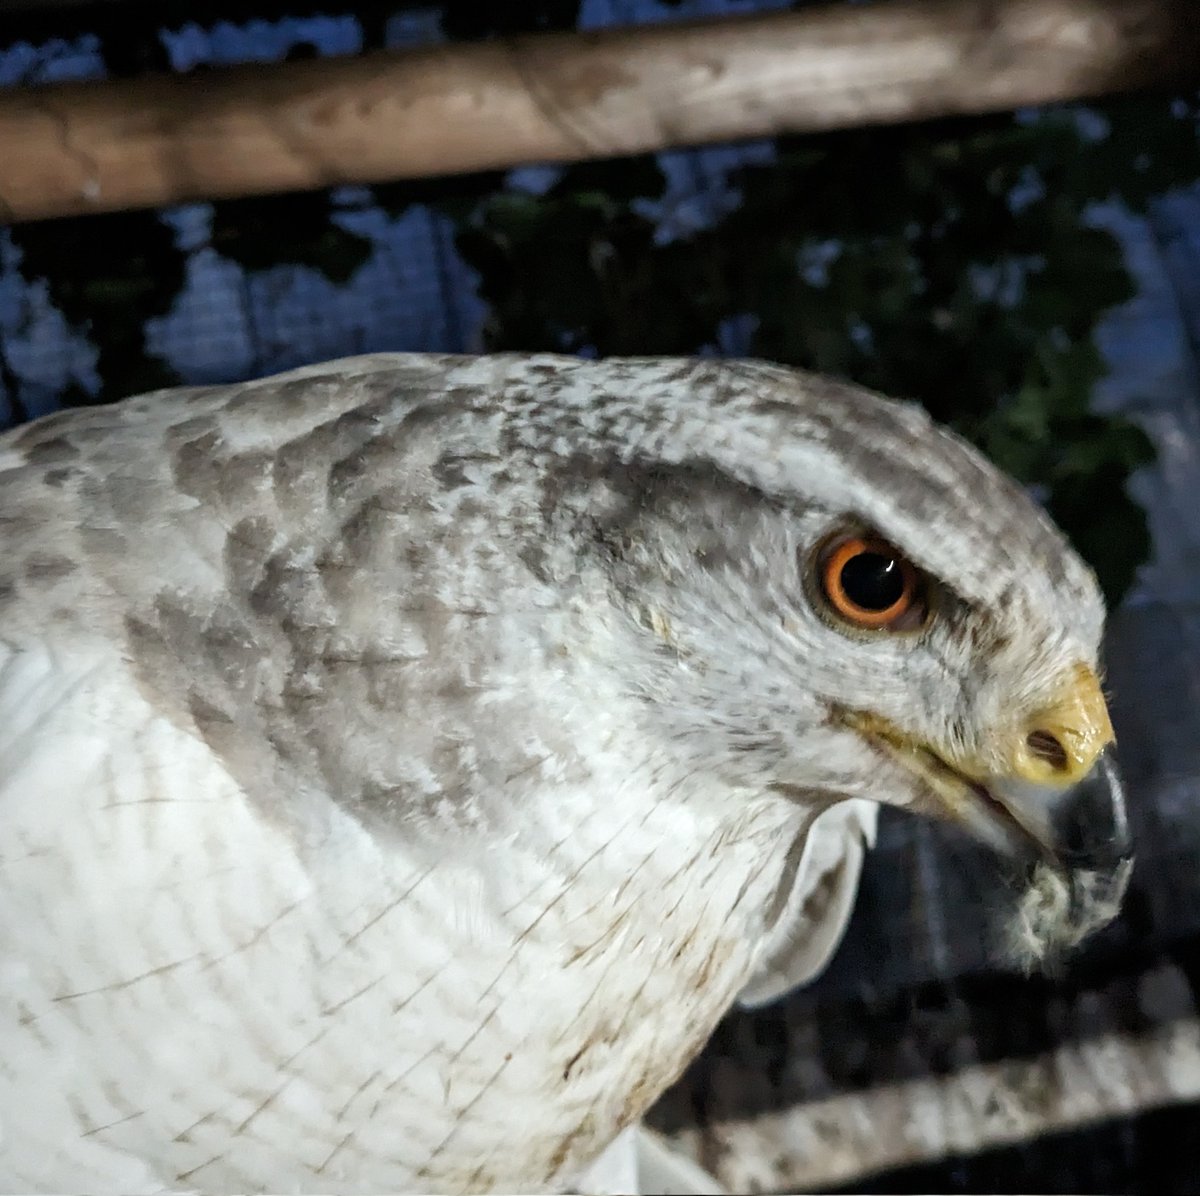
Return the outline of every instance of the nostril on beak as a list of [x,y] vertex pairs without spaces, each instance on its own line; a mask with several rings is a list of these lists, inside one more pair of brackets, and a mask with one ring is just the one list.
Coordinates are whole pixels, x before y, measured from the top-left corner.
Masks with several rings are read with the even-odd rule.
[[1025,742],[1031,754],[1045,762],[1057,771],[1065,771],[1069,764],[1068,754],[1061,742],[1054,734],[1046,730],[1038,729],[1029,733]]

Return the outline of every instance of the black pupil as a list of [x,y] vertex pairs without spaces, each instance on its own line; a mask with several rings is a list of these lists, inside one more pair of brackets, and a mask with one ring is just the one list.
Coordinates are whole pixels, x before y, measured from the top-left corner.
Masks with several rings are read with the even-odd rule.
[[896,604],[903,596],[905,585],[904,570],[896,558],[876,552],[863,552],[849,559],[842,568],[841,583],[845,595],[861,609],[874,612],[884,611]]

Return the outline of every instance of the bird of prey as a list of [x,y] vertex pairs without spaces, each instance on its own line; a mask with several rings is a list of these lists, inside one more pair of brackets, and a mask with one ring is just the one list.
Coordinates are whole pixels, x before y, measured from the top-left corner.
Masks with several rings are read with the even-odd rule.
[[246,384],[179,389],[50,416],[0,438],[0,1187],[7,1191],[558,1192],[705,1189],[635,1127],[737,999],[767,1001],[820,969],[844,927],[878,802],[959,822],[1012,862],[1014,944],[1032,955],[1071,943],[1115,914],[1131,855],[1097,665],[1104,610],[1093,576],[1023,491],[921,411],[821,377],[759,363],[671,359],[584,361],[549,355],[461,357],[396,354],[342,360]]

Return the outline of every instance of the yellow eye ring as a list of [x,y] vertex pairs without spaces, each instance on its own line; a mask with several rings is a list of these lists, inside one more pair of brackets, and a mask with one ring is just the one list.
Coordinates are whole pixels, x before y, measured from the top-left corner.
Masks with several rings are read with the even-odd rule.
[[864,536],[850,536],[835,542],[821,557],[817,572],[822,592],[834,613],[852,626],[869,630],[912,630],[924,623],[924,604],[921,599],[921,578],[916,568],[892,546],[881,539]]

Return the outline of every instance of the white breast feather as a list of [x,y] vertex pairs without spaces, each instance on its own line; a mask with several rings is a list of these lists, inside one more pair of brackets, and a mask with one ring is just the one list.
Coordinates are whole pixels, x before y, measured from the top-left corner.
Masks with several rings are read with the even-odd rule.
[[[558,1187],[658,1090],[702,1042],[753,964],[748,939],[725,915],[738,894],[724,890],[711,829],[615,796],[599,804],[569,790],[558,795],[558,809],[584,859],[573,887],[544,860],[497,855],[490,892],[481,892],[476,864],[388,851],[331,804],[314,820],[308,853],[256,811],[207,747],[149,707],[116,656],[41,648],[7,654],[0,669],[0,943],[0,1173],[11,1190],[452,1190],[530,1188],[533,1174]],[[724,835],[719,851],[760,859],[777,830],[750,822],[740,843]],[[626,885],[585,883],[610,858],[644,861]],[[707,892],[699,912],[682,897]]]

